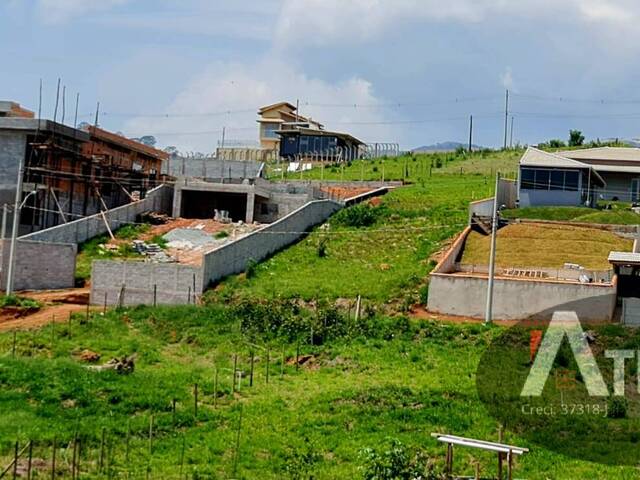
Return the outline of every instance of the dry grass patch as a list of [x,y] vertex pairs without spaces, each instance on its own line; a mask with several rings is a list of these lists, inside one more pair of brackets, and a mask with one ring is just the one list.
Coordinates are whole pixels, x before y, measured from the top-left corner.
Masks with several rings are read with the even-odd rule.
[[[594,229],[565,226],[509,225],[499,231],[498,236],[496,265],[503,268],[515,267],[530,268],[534,267],[545,268],[562,268],[565,263],[575,263],[592,270],[608,270],[610,266],[607,260],[610,251],[631,251],[633,242],[610,232]],[[473,232],[468,237],[461,262],[466,264],[485,265],[489,264],[490,237]]]

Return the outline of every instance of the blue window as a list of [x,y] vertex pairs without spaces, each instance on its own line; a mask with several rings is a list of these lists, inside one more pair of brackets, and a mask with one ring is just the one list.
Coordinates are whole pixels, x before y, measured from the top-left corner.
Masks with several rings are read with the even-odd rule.
[[277,123],[265,123],[264,122],[263,127],[262,137],[265,138],[273,139],[277,139],[278,137],[275,132],[279,130],[279,124]]

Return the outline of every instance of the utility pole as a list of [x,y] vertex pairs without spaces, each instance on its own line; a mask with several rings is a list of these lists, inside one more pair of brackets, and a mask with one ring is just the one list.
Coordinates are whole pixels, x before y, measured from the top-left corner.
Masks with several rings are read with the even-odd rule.
[[227,127],[223,127],[222,133],[221,148],[222,149],[224,149],[225,142],[226,128]]
[[16,189],[15,206],[13,216],[12,230],[10,246],[8,270],[7,269],[6,290],[6,295],[9,296],[13,293],[13,277],[15,266],[15,251],[18,232],[20,221],[20,214],[21,208],[20,206],[22,194],[24,169],[24,157],[20,156]]
[[472,149],[473,133],[473,115],[470,116],[469,136],[469,145],[468,147],[469,153],[472,153]]
[[510,135],[510,148],[513,148],[513,142],[514,124],[514,118],[515,118],[512,114],[511,118]]
[[296,102],[296,123],[299,123],[299,99],[297,99]]
[[492,230],[491,245],[490,258],[488,282],[487,296],[485,316],[485,324],[488,325],[492,323],[493,296],[495,269],[495,262],[497,238],[498,220],[498,216],[499,208],[498,204],[499,200],[499,195],[500,173],[497,173],[492,220]]
[[507,146],[508,132],[509,110],[509,91],[507,88],[506,92],[505,111],[504,137],[504,149],[506,150]]

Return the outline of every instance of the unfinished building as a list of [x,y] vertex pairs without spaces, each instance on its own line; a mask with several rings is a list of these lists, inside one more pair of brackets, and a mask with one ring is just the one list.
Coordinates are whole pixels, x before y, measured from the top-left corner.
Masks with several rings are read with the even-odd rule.
[[0,204],[14,206],[20,165],[23,165],[22,190],[23,205],[20,216],[20,234],[34,232],[117,207],[144,197],[147,191],[159,185],[161,181],[160,174],[163,162],[168,158],[168,154],[98,128],[91,127],[86,131],[73,128],[53,121],[33,118],[33,114],[11,102],[0,102]]

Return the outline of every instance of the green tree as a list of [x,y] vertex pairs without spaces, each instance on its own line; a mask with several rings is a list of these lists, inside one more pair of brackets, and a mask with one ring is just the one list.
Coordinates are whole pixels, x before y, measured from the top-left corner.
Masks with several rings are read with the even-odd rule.
[[577,130],[570,130],[569,145],[570,147],[582,146],[584,142],[585,138],[581,131]]

